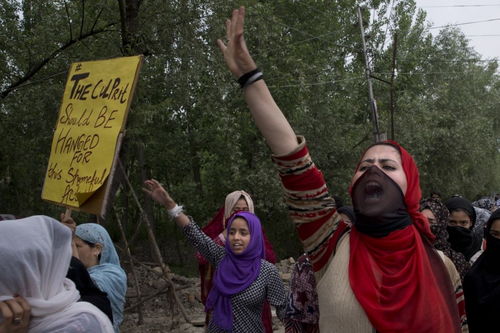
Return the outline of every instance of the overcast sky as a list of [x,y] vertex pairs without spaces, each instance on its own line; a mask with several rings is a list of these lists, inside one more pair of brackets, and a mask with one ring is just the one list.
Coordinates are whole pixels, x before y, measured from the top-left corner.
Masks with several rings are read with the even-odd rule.
[[[427,20],[431,22],[433,26],[441,26],[449,24],[459,24],[457,27],[461,29],[469,40],[471,45],[484,59],[497,58],[500,60],[500,0],[416,0],[417,6],[427,12]],[[460,24],[486,20],[486,22],[482,22],[467,24]],[[431,32],[437,33],[440,29],[432,29]]]

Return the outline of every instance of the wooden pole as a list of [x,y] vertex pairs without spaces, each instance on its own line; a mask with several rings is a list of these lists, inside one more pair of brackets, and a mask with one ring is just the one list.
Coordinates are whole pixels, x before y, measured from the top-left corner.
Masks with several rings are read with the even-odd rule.
[[358,13],[359,23],[361,32],[361,36],[363,51],[365,62],[365,74],[368,86],[369,100],[370,107],[371,111],[371,116],[373,127],[373,138],[374,142],[385,140],[379,129],[378,116],[377,106],[376,101],[374,97],[372,84],[371,77],[371,72],[367,53],[365,39],[364,29],[361,10],[359,6],[357,9]]
[[152,229],[151,224],[140,203],[134,189],[131,184],[125,171],[120,159],[118,159],[118,165],[123,174],[125,182],[127,183],[134,199],[144,220],[148,235],[155,258],[161,268],[164,277],[169,284],[172,295],[186,322],[191,323],[191,322],[175,290],[175,287],[172,281],[170,276],[168,266],[164,262],[154,233]]
[[396,67],[397,45],[397,33],[394,33],[393,42],[392,65],[392,69],[390,85],[390,101],[391,129],[391,140],[395,140],[395,132],[394,115],[396,106],[395,93],[395,81]]
[[124,230],[122,225],[121,220],[117,212],[113,207],[115,214],[116,219],[120,230],[121,236],[125,246],[125,252],[130,262],[130,268],[133,276],[136,293],[138,300],[137,308],[138,316],[138,320],[137,324],[140,325],[143,323],[142,300],[141,291],[140,291],[138,278],[132,261],[132,256]]

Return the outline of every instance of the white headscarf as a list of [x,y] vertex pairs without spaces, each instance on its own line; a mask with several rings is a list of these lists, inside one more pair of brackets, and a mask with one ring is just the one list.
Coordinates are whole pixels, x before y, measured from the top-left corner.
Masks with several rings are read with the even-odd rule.
[[254,213],[254,204],[252,199],[250,195],[246,192],[242,190],[238,190],[230,193],[226,196],[224,208],[224,220],[223,222],[225,227],[226,220],[232,215],[232,211],[239,199],[243,197],[247,203],[249,210],[249,212]]
[[66,278],[71,258],[71,231],[59,222],[47,216],[34,216],[23,219],[4,221],[0,222],[0,301],[12,299],[15,294],[24,297],[31,306],[30,332],[47,332],[68,326],[69,319],[84,313],[90,314],[97,319],[103,332],[113,332],[112,324],[102,312],[90,303],[78,302],[80,295],[72,281]]

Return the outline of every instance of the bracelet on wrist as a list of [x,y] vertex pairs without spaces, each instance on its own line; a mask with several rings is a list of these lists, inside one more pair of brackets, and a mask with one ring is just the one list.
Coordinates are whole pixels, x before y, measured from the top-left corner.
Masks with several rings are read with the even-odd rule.
[[167,209],[167,211],[169,215],[171,218],[175,218],[179,216],[182,212],[183,214],[183,206],[179,206],[177,203],[172,209]]
[[259,70],[261,69],[257,68],[253,70],[244,74],[237,80],[240,85],[241,88],[243,89],[254,83],[259,80],[263,79],[263,73]]

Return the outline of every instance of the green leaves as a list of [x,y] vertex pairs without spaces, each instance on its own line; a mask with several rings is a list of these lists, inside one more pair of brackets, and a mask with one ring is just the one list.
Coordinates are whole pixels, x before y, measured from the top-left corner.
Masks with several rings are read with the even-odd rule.
[[[276,174],[269,157],[270,152],[253,124],[239,88],[226,69],[215,41],[224,37],[224,22],[238,2],[177,0],[141,2],[134,31],[129,44],[124,48],[120,25],[120,14],[116,1],[82,2],[55,1],[51,2],[0,0],[0,91],[5,91],[44,61],[40,68],[0,100],[0,134],[3,139],[0,149],[0,212],[22,215],[43,213],[55,216],[58,208],[39,200],[54,125],[69,64],[75,61],[116,57],[132,49],[146,54],[134,103],[127,123],[126,162],[129,177],[138,190],[141,186],[141,172],[145,171],[165,184],[198,222],[208,221],[230,191],[243,188],[254,196],[257,209],[280,255],[297,255],[298,244],[289,242],[291,230]],[[390,83],[393,70],[393,36],[397,33],[394,88],[394,135],[418,160],[424,194],[436,189],[446,196],[460,192],[471,199],[499,189],[500,91],[496,62],[485,62],[471,49],[462,33],[454,29],[445,29],[434,39],[429,32],[424,12],[418,11],[413,1],[365,1],[372,9],[363,11],[372,70],[379,79],[373,81],[382,130],[390,134]],[[332,191],[349,203],[347,191],[358,157],[371,140],[371,126],[356,4],[352,1],[250,1],[243,1],[247,7],[246,40],[276,100],[298,133],[306,136],[313,157],[323,171]],[[139,215],[135,207],[123,208],[128,191],[120,191],[114,203],[133,218]],[[69,41],[98,27],[104,31],[64,47]],[[138,163],[137,144],[145,145],[145,164]],[[157,219],[166,218],[163,210],[156,210]],[[166,230],[163,238],[174,237]]]

